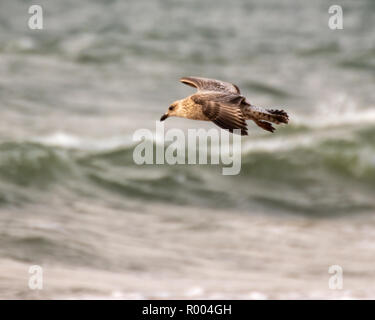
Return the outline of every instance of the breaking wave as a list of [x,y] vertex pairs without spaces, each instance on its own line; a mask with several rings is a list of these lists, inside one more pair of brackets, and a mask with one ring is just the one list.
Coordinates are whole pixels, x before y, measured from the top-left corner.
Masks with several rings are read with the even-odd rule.
[[371,191],[375,186],[375,129],[372,127],[352,129],[349,134],[311,132],[307,129],[296,126],[281,131],[277,137],[248,139],[244,141],[242,149],[242,162],[240,176],[222,176],[220,165],[135,165],[133,159],[134,145],[125,137],[93,142],[63,134],[59,134],[44,138],[35,139],[31,142],[7,142],[0,144],[0,203],[5,205],[39,201],[43,200],[47,190],[55,189],[56,195],[60,192],[76,194],[91,197],[105,197],[109,193],[121,198],[142,202],[166,202],[181,205],[233,208],[244,210],[251,209],[263,209],[293,212],[300,214],[338,214],[363,211],[373,209],[375,205]]

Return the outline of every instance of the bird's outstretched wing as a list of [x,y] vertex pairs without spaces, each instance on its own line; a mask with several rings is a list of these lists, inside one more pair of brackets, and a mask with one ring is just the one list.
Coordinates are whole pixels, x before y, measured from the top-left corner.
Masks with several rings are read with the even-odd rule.
[[184,77],[180,79],[181,82],[190,86],[197,88],[198,91],[208,91],[223,92],[235,94],[240,94],[240,90],[239,89],[236,85],[218,80],[198,77]]
[[224,103],[222,102],[208,101],[202,104],[202,109],[205,116],[217,125],[222,128],[227,130],[233,134],[234,129],[239,129],[242,135],[248,135],[247,128],[247,124],[239,106]]

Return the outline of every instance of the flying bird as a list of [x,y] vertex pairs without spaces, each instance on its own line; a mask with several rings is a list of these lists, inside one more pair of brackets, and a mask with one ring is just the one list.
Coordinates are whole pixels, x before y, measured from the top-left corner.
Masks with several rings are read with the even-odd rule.
[[183,99],[173,102],[169,107],[167,111],[159,120],[162,121],[173,116],[196,120],[211,121],[223,129],[225,129],[232,133],[236,129],[240,130],[241,135],[248,135],[246,120],[253,120],[258,126],[267,131],[274,132],[275,129],[271,123],[278,124],[283,123],[287,124],[289,120],[289,116],[284,110],[266,109],[252,105],[240,92],[239,88],[235,85],[230,83],[218,80],[199,77],[184,77],[179,80],[183,83],[196,88],[197,92]]

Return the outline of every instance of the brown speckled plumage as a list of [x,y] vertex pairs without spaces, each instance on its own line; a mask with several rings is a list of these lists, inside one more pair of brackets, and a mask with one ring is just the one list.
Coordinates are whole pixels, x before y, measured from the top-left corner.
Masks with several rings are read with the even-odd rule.
[[252,120],[260,127],[272,133],[275,129],[270,122],[277,124],[284,123],[288,123],[289,118],[287,113],[283,110],[265,109],[251,105],[241,93],[239,89],[236,85],[218,80],[196,77],[183,77],[180,81],[197,89],[196,93],[181,100],[176,101],[171,105],[166,113],[162,116],[161,121],[165,120],[167,117],[174,116],[196,120],[211,121],[220,127],[231,132],[236,129],[240,130],[241,135],[247,135],[247,127],[246,120]]

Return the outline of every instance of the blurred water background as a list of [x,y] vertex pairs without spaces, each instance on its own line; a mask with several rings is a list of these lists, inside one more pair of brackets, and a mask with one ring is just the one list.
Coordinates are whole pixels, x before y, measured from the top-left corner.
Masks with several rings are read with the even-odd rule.
[[[202,1],[143,0],[111,1],[37,0],[44,10],[44,30],[29,30],[27,24],[30,1],[2,0],[0,7],[0,298],[237,298],[241,299],[294,298],[375,298],[375,89],[375,2],[371,0],[343,1],[212,0]],[[282,106],[290,113],[291,123],[270,134],[249,123],[249,136],[242,139],[242,168],[239,176],[222,176],[221,166],[138,166],[134,164],[132,135],[137,128],[155,129],[155,123],[171,102],[192,93],[193,89],[178,83],[179,77],[189,75],[209,77],[236,83],[251,103],[261,106]],[[28,267],[35,264],[44,268],[44,290],[34,292],[28,288]],[[328,29],[328,7],[334,4],[343,6],[344,30]],[[329,265],[340,265],[344,271],[344,289],[337,291],[328,289]],[[211,128],[212,124],[174,118],[166,120],[166,128]]]

